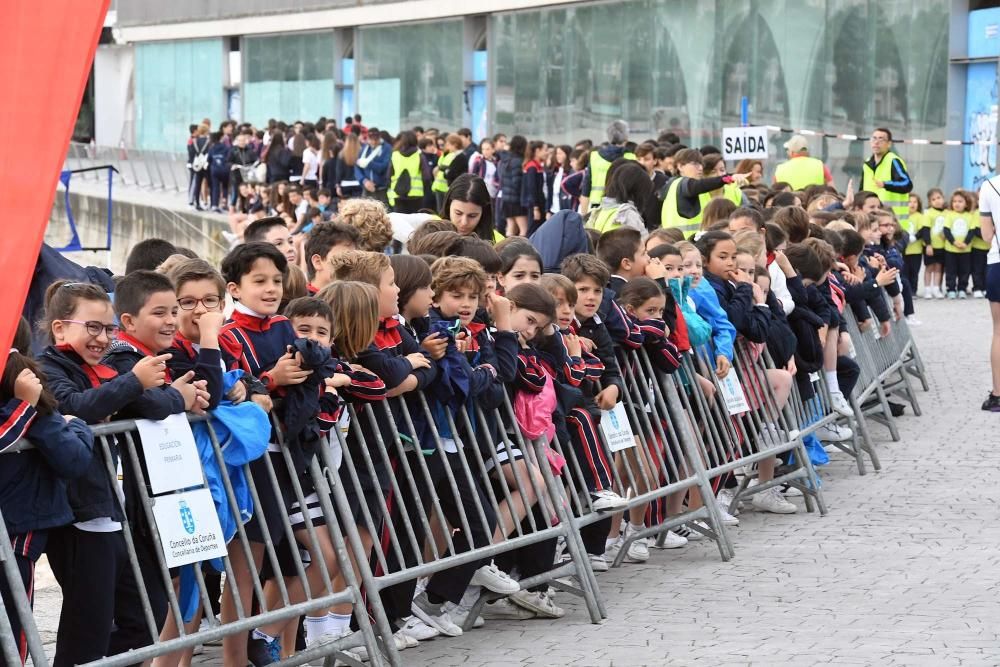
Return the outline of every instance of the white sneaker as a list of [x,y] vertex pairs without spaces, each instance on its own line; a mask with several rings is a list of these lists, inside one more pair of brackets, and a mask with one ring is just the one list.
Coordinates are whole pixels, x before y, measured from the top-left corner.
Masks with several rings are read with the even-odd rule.
[[307,629],[305,633],[305,643],[307,648],[311,647],[315,645],[328,643],[336,641],[353,633],[349,625],[337,633],[325,633],[314,637]]
[[853,431],[849,428],[843,426],[839,426],[835,424],[828,424],[817,429],[815,434],[821,441],[832,442],[844,442],[853,439]]
[[[735,489],[729,488],[722,488],[717,495],[717,501],[724,504],[728,512],[730,511],[730,507],[733,503],[736,494]],[[731,516],[738,516],[743,503],[742,499],[735,508],[731,512]]]
[[717,506],[719,511],[721,523],[726,526],[738,526],[740,523],[739,519],[728,512],[728,503],[717,501]]
[[760,511],[782,514],[787,514],[796,513],[798,509],[797,506],[787,501],[776,488],[773,487],[765,491],[755,494],[752,498],[752,503],[754,507]]
[[628,507],[628,501],[610,489],[606,489],[591,493],[592,505],[593,510],[599,512],[613,512],[622,511]]
[[984,298],[985,293],[981,290],[976,290],[972,293],[973,298]]
[[671,530],[666,533],[661,546],[658,541],[653,541],[652,547],[665,549],[674,549],[681,548],[687,545],[688,539]]
[[[452,620],[460,627],[464,627],[465,622],[472,610],[472,606],[460,604],[446,603],[443,608],[449,615]],[[486,624],[482,616],[477,616],[473,623],[473,628],[479,628]]]
[[[639,538],[634,540],[629,544],[627,557],[634,562],[644,562],[648,560],[650,556],[647,539],[645,538]],[[633,528],[631,525],[627,524],[625,530],[625,538],[635,534],[640,531]]]
[[565,610],[555,605],[554,601],[548,592],[535,592],[522,590],[509,597],[509,600],[516,605],[533,613],[536,617],[543,618],[562,618],[565,614]]
[[443,611],[443,605],[437,605],[430,602],[425,591],[418,594],[414,599],[411,608],[413,614],[424,622],[444,635],[455,637],[463,635],[462,629],[452,621],[447,612]]
[[830,391],[831,405],[832,409],[839,414],[846,417],[854,417],[854,412],[849,402],[841,391]]
[[963,300],[967,298],[967,293],[963,290],[959,290],[957,294],[958,295],[958,299]]
[[[687,525],[682,525],[676,529],[676,534],[689,542],[694,541],[698,541],[705,539],[705,535],[698,531],[691,528]],[[692,524],[696,524],[708,530],[708,527],[703,521],[693,521]]]
[[593,572],[605,572],[609,571],[610,567],[609,561],[605,555],[588,554],[591,566]]
[[437,629],[430,626],[420,619],[415,616],[409,616],[405,621],[404,625],[400,628],[399,632],[411,637],[418,642],[430,640],[440,635],[440,633]]
[[520,590],[520,585],[507,574],[498,568],[493,562],[480,567],[475,573],[471,581],[470,585],[475,586],[481,586],[489,590],[500,594],[509,595]]
[[494,602],[486,604],[483,609],[483,617],[487,619],[500,620],[527,620],[536,617],[535,613],[518,605],[513,604],[507,597]]
[[416,639],[406,634],[405,634],[400,630],[393,634],[394,642],[396,646],[397,650],[405,650],[405,649],[417,647],[419,643]]
[[786,498],[791,497],[803,497],[803,492],[795,486],[789,486],[782,491],[782,493]]
[[923,322],[917,319],[915,315],[910,315],[906,317],[908,325],[913,326],[920,326]]

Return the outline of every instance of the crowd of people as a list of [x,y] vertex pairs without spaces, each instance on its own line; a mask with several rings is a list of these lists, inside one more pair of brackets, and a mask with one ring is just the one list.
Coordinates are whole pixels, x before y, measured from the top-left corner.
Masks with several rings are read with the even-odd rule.
[[[390,138],[355,117],[348,123],[273,123],[264,133],[229,123],[212,135],[206,122],[192,130],[192,203],[200,206],[206,154],[213,209],[228,196],[233,247],[218,266],[158,238],[136,244],[112,295],[89,283],[59,281],[48,287],[43,321],[31,323],[49,344],[36,359],[30,353],[31,326],[23,320],[0,383],[0,450],[23,437],[36,446],[0,466],[0,505],[29,592],[35,562],[45,552],[63,592],[55,664],[80,664],[150,643],[136,588],[144,585],[163,638],[176,636],[149,529],[142,521],[132,463],[124,456],[121,490],[114,482],[87,426],[125,418],[162,419],[173,413],[213,411],[225,403],[287,421],[291,395],[304,386],[312,429],[325,433],[345,420],[345,406],[387,401],[391,409],[422,391],[450,434],[444,413],[467,408],[434,397],[444,369],[463,378],[468,400],[485,407],[537,397],[548,387],[560,397],[551,411],[556,433],[580,462],[593,509],[609,513],[585,545],[596,572],[627,548],[625,563],[650,559],[646,539],[629,539],[649,521],[644,506],[620,515],[634,489],[618,487],[609,469],[623,454],[610,452],[598,432],[601,417],[624,398],[621,364],[625,351],[645,348],[659,373],[674,373],[686,354],[707,358],[691,382],[715,397],[713,381],[731,374],[737,338],[768,349],[777,366],[765,376],[777,401],[787,401],[792,386],[823,372],[835,412],[853,415],[848,399],[859,376],[842,315],[849,308],[863,329],[887,334],[892,320],[912,316],[921,256],[930,270],[944,260],[947,294],[965,294],[970,273],[974,282],[975,204],[959,192],[947,203],[933,190],[925,212],[914,197],[904,221],[872,191],[839,193],[827,183],[764,185],[760,162],[744,161],[730,173],[717,149],[685,147],[672,135],[633,145],[624,122],[611,124],[606,143],[559,146],[502,135],[474,144],[467,129],[446,135],[417,127]],[[549,587],[527,590],[495,563],[480,560],[383,599],[401,649],[438,635],[458,635],[471,591],[481,587],[508,597],[485,606],[484,618],[560,618],[564,613]],[[234,541],[228,551],[234,574],[221,594],[221,622],[238,618],[234,587],[248,614],[253,596],[250,572],[264,569],[264,544],[287,539],[275,517],[293,513],[291,496],[266,494],[269,467],[286,482],[292,474],[272,432],[249,468],[262,495],[246,526],[253,562]],[[297,623],[289,621],[227,636],[222,649],[226,665],[271,664],[295,652]],[[350,634],[352,608],[341,605],[301,618],[305,647]],[[378,516],[374,490],[388,491],[389,469],[358,484],[345,481],[366,550],[380,549],[379,538],[363,529],[362,512]],[[752,494],[746,509],[788,515],[799,508],[779,486]],[[309,569],[339,570],[330,544],[312,544],[298,522],[294,539],[313,556]],[[135,581],[124,553],[123,504],[145,580]],[[494,515],[465,545],[504,538],[514,529]],[[359,454],[379,436],[365,427],[345,430],[347,449]],[[702,533],[686,525],[666,534],[664,546],[680,549]],[[721,488],[717,500],[724,523],[735,527],[731,488]],[[557,563],[555,543],[528,558],[537,571]],[[668,499],[668,515],[702,499],[694,489]],[[527,459],[504,455],[493,476],[532,466]],[[851,439],[850,429],[830,424],[816,434],[827,442]],[[421,503],[453,493],[443,471]],[[468,477],[460,493],[480,495],[489,480]],[[775,478],[774,458],[756,466],[761,483]],[[473,433],[462,433],[470,456],[484,456]],[[174,665],[183,658],[164,656],[153,664]],[[532,509],[525,498],[517,521]],[[940,293],[932,278],[925,293]],[[301,587],[288,601],[304,600]]]

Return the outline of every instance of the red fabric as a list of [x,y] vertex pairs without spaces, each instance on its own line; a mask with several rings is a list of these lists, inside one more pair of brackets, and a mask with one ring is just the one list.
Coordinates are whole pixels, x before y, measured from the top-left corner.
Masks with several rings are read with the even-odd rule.
[[288,320],[283,316],[279,315],[263,318],[258,317],[237,311],[233,311],[230,319],[231,323],[235,323],[239,327],[251,331],[256,331],[261,332],[269,330],[274,323]]
[[379,327],[374,340],[375,346],[380,350],[393,349],[400,345],[402,341],[402,337],[398,329],[400,322],[394,318],[382,318],[379,323]]
[[[0,1],[0,25],[5,25],[5,37],[0,43],[0,81],[4,81],[3,121],[0,125],[0,144],[8,157],[0,162],[0,219],[18,222],[6,225],[4,242],[0,246],[0,261],[5,277],[5,288],[0,293],[0,369],[5,365],[49,219],[59,177],[110,0],[83,2],[76,0],[52,0],[48,2]],[[43,47],[39,42],[39,26],[44,26],[45,42]],[[24,128],[45,128],[44,132],[26,132]],[[30,156],[30,159],[14,159],[9,156]]]

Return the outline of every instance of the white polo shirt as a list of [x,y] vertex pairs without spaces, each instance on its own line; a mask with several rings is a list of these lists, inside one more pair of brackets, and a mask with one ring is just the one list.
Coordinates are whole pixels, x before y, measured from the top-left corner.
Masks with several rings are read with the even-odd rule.
[[996,231],[1000,223],[1000,175],[993,177],[982,184],[979,194],[979,209],[980,215],[992,217],[994,224],[995,232],[987,257],[987,264],[995,264],[1000,263],[1000,241],[997,237]]

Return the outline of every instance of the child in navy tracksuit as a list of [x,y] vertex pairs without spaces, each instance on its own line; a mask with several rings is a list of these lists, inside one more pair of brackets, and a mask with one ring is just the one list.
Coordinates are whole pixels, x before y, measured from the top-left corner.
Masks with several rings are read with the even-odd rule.
[[[46,549],[49,532],[73,522],[73,511],[67,495],[66,482],[86,473],[94,457],[92,432],[81,420],[62,415],[56,411],[56,400],[44,385],[42,373],[31,358],[21,353],[31,348],[31,333],[27,322],[21,317],[0,383],[0,506],[13,553],[13,559],[29,602],[33,604],[35,563]],[[27,657],[27,638],[21,626],[7,578],[3,575],[0,579],[0,594],[22,665]],[[6,451],[22,438],[33,447],[16,453]]]
[[[480,298],[486,289],[487,275],[476,261],[462,257],[444,257],[432,264],[434,306],[430,311],[430,333],[449,333],[450,342],[446,353],[452,373],[466,381],[467,393],[444,402],[435,399],[431,407],[435,426],[446,454],[428,459],[431,476],[445,514],[452,525],[464,525],[461,516],[464,511],[471,534],[457,533],[452,540],[457,552],[487,545],[502,538],[497,517],[485,492],[485,481],[477,476],[471,478],[463,472],[462,457],[468,462],[472,471],[479,467],[470,461],[477,455],[492,461],[492,454],[485,450],[490,441],[497,443],[497,425],[490,416],[504,401],[505,382],[512,382],[517,374],[517,337],[509,328],[509,312],[501,308],[494,308],[495,337],[486,325],[476,320]],[[473,561],[432,576],[425,590],[414,597],[412,609],[417,617],[440,631],[451,633],[442,608],[445,602],[459,603],[468,585],[482,585],[498,593],[512,594],[520,587],[504,573],[488,562]],[[458,489],[457,498],[449,490],[445,465],[451,467]],[[502,462],[520,453],[497,450],[496,454]],[[478,498],[485,520],[485,525],[472,505],[472,498]],[[480,428],[492,431],[490,438],[474,436]],[[470,433],[460,413],[466,411],[474,433]],[[485,423],[479,419],[475,407],[480,407],[487,418]],[[479,450],[465,444],[478,440]],[[506,300],[498,299],[497,304],[507,304]]]
[[[198,395],[197,387],[184,379],[171,387],[166,355],[142,354],[129,358],[112,350],[120,338],[145,347],[135,336],[150,341],[150,331],[172,330],[176,302],[170,281],[162,275],[138,271],[122,281],[116,296],[122,307],[122,324],[127,331],[119,334],[109,297],[97,286],[61,281],[53,284],[46,293],[46,318],[52,344],[39,357],[61,409],[93,425],[115,418],[140,418],[161,419],[194,406]],[[129,565],[122,528],[122,498],[127,495],[126,506],[134,508],[128,519],[156,626],[161,626],[167,613],[166,598],[151,535],[145,519],[138,483],[127,453],[120,457],[125,489],[112,479],[104,453],[99,450],[83,475],[69,485],[68,493],[76,522],[52,535],[50,559],[53,571],[63,589],[64,603],[57,639],[55,664],[77,664],[147,645],[152,641],[142,613],[139,588]],[[108,442],[113,468],[118,466],[121,443]],[[84,570],[91,576],[78,576]],[[88,610],[82,618],[79,609]]]

